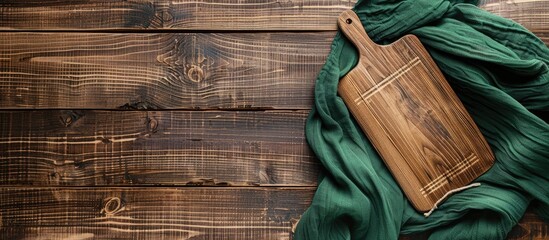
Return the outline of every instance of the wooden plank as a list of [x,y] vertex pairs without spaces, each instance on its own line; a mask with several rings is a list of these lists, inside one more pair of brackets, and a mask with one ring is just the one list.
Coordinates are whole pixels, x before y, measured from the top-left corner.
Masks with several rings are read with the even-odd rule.
[[2,188],[0,192],[0,239],[176,239],[290,239],[292,227],[309,205],[315,188],[157,188]]
[[190,30],[336,30],[335,20],[339,13],[352,7],[355,1],[337,0],[280,0],[274,1],[252,0],[201,0],[197,1],[183,0],[141,0],[129,1],[93,0],[81,1],[59,0],[47,1],[1,1],[0,6],[0,29],[25,29],[29,30],[52,29],[64,30],[97,29],[167,29]]
[[27,108],[71,108],[104,109],[127,108],[152,109],[223,109],[249,108],[307,109],[311,107],[314,82],[328,54],[330,45],[335,32],[301,33],[272,33],[238,34],[193,33],[139,34],[63,33],[0,33],[0,108],[8,109]]
[[0,111],[0,185],[83,186],[110,185],[195,185],[238,186],[274,185],[281,186],[315,186],[317,181],[318,162],[313,156],[305,141],[304,124],[308,111],[166,111],[158,112],[136,111],[64,111],[45,110],[41,111]]
[[[124,30],[157,29],[198,30],[336,30],[336,18],[343,11],[351,8],[357,1],[331,0],[286,0],[282,1],[238,0],[225,0],[221,1],[211,0],[192,1],[186,0],[157,0],[147,1],[143,0],[129,1],[118,0],[114,1],[100,0],[76,1],[62,0],[48,1],[4,1],[0,3],[0,30],[106,30],[111,29]],[[549,24],[549,0],[480,0],[480,7],[495,13],[515,20],[535,32],[539,30],[547,32]]]

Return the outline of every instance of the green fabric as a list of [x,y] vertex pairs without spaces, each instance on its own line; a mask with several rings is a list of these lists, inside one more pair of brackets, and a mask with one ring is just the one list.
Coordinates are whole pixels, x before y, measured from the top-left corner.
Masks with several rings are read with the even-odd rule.
[[549,220],[549,126],[544,118],[549,110],[549,50],[543,42],[515,22],[491,14],[474,6],[477,2],[433,0],[383,1],[358,1],[355,9],[371,38],[378,43],[389,43],[408,33],[417,35],[435,60],[481,130],[496,156],[496,164],[476,181],[483,185],[453,195],[428,218],[414,210],[369,142],[365,137],[337,93],[338,80],[357,63],[357,51],[339,32],[335,38],[330,55],[317,80],[315,90],[315,103],[306,125],[306,135],[310,146],[324,167],[317,191],[310,207],[303,215],[296,230],[295,239],[397,239],[399,235],[433,230],[430,239],[503,239],[524,213],[528,205],[535,202],[539,215]]

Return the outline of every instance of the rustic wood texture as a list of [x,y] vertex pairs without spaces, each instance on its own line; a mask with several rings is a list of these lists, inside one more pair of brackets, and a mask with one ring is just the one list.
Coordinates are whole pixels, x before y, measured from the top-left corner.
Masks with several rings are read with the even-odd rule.
[[[0,159],[0,239],[291,239],[291,231],[309,204],[315,189],[318,164],[307,147],[303,135],[304,119],[311,106],[314,80],[324,62],[336,29],[337,15],[354,5],[355,0],[265,1],[252,0],[202,1],[174,0],[78,0],[31,0],[27,1],[0,1],[0,110]],[[514,19],[537,35],[549,45],[549,0],[481,0],[481,8]],[[548,226],[529,211],[509,235],[510,239],[549,239]],[[155,109],[212,110],[217,108],[237,111],[133,111]],[[290,109],[300,111],[254,111],[259,109]],[[126,111],[73,110],[75,109],[122,109]],[[424,239],[428,235],[424,234],[410,239]],[[276,187],[250,187],[255,185]]]
[[[318,0],[282,1],[268,2],[256,0],[239,1],[235,0],[217,1],[196,1],[180,0],[176,1],[160,0],[117,1],[99,0],[78,1],[60,0],[38,1],[8,1],[0,2],[0,30],[41,30],[45,29],[68,30],[92,30],[105,29],[122,30],[151,29],[208,30],[337,30],[336,19],[341,12],[352,7],[356,1],[328,0]],[[515,20],[536,33],[546,33],[549,29],[549,3],[545,0],[481,0],[479,5],[484,9]]]
[[338,92],[354,117],[376,149],[413,206],[420,211],[426,212],[435,207],[439,200],[450,191],[467,185],[490,168],[494,161],[494,157],[487,143],[464,107],[426,50],[415,36],[408,35],[389,45],[383,46],[377,45],[368,37],[358,17],[352,9],[341,13],[338,23],[342,31],[358,50],[360,57],[356,66],[340,80]]
[[44,111],[0,111],[0,185],[86,186],[103,185],[154,185],[161,184],[235,186],[275,185],[296,186],[316,186],[318,162],[309,150],[304,137],[304,127],[307,111],[166,111],[158,112],[136,111]]
[[78,1],[60,0],[38,1],[4,1],[0,3],[0,29],[24,29],[29,30],[52,29],[66,30],[83,29],[114,29],[118,30],[149,29],[208,30],[336,30],[335,20],[340,12],[353,6],[356,1],[334,0],[289,0],[273,1],[251,0],[202,0],[198,1],[182,0],[138,0],[134,1],[88,0]]
[[241,240],[274,239],[290,239],[292,228],[309,205],[315,188],[226,188],[51,188],[1,188],[0,193],[0,239],[175,239],[237,239]]
[[17,33],[0,33],[0,108],[9,109],[34,108],[109,109],[123,108],[137,109],[233,109],[254,108],[307,109],[311,107],[314,81],[327,56],[334,32],[306,33],[258,33],[254,34],[178,33],[149,34],[79,33]]

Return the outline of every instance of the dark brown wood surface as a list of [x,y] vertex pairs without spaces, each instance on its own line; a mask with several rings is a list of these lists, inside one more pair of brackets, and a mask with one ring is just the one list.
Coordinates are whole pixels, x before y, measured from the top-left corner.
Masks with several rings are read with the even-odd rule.
[[219,30],[336,30],[335,18],[344,10],[352,7],[356,1],[334,0],[288,0],[272,1],[250,0],[209,0],[201,1],[179,0],[139,0],[135,1],[109,0],[78,1],[62,0],[33,0],[31,1],[4,1],[0,2],[2,17],[0,17],[0,29],[25,29],[29,30],[50,29],[68,30],[93,29],[113,29],[117,30],[144,29]]
[[125,33],[49,33],[12,32],[0,34],[0,64],[4,70],[0,78],[0,109],[46,108],[115,109],[119,108],[158,109],[210,109],[214,108],[232,109],[255,108],[309,109],[312,103],[312,91],[315,78],[326,59],[334,32],[299,33],[280,32],[266,33],[163,33],[157,34],[143,33],[139,34]]
[[145,185],[170,184],[181,185],[246,186],[315,186],[319,165],[305,142],[304,128],[307,111],[166,111],[156,112],[140,111],[42,110],[38,111],[0,111],[0,185],[86,186]]
[[[4,0],[0,5],[0,239],[292,239],[291,231],[312,199],[319,164],[307,147],[303,134],[303,124],[311,106],[314,80],[324,61],[336,29],[336,18],[344,10],[351,8],[355,1],[243,1],[93,0],[71,1],[66,0],[12,1]],[[549,44],[549,0],[489,0],[480,2],[483,8],[518,21]],[[530,211],[510,234],[510,239],[549,239],[548,227]],[[426,234],[407,238],[425,239]]]
[[145,239],[149,240],[170,239],[290,239],[291,229],[309,205],[315,188],[296,187],[292,188],[257,188],[253,187],[239,188],[228,187],[220,188],[138,188],[12,188],[0,188],[0,239]]
[[[0,30],[41,30],[45,29],[62,30],[118,30],[163,29],[198,30],[337,30],[336,19],[342,11],[350,9],[356,1],[328,0],[302,0],[268,1],[250,0],[244,1],[232,0],[216,1],[162,0],[114,1],[104,0],[82,1],[58,0],[33,0],[31,1],[4,1],[0,2],[1,15],[0,20]],[[479,5],[483,8],[495,13],[515,20],[535,32],[542,32],[546,33],[549,28],[549,3],[545,0],[480,0]]]

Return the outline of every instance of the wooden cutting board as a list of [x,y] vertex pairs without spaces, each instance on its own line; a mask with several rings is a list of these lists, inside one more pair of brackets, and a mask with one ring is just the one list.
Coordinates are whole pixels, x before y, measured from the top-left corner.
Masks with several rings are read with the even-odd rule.
[[340,80],[338,92],[357,121],[380,155],[409,200],[416,209],[423,212],[428,211],[450,191],[467,185],[490,168],[494,161],[494,157],[486,141],[462,104],[445,79],[443,75],[415,35],[408,35],[387,46],[377,45],[368,37],[358,17],[351,9],[341,14],[338,20],[338,26],[359,51],[360,58],[356,67]]

